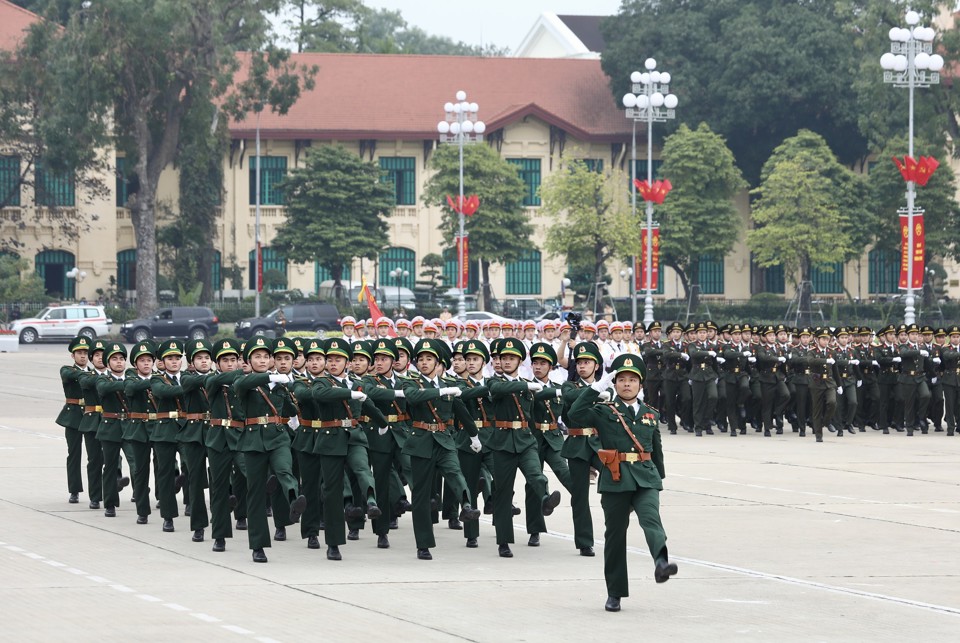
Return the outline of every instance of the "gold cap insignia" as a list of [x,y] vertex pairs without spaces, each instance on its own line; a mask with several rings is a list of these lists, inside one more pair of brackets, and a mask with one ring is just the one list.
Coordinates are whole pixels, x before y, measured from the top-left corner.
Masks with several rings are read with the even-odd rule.
[[262,338],[258,338],[256,344],[258,346],[265,346],[264,341]]
[[86,343],[87,343],[85,338],[81,338],[78,343],[80,345],[86,345]]
[[582,353],[586,351],[586,347],[585,346],[581,346],[579,352]]
[[115,344],[114,344],[112,348],[112,350],[119,350],[119,346]]
[[311,342],[311,348],[317,348],[318,346],[317,342],[313,341],[315,342]]
[[378,343],[378,348],[385,348],[386,346],[385,342],[382,341]]
[[513,348],[513,346],[512,341],[508,341],[505,345],[506,348]]
[[633,364],[632,360],[628,358],[624,361],[624,365],[628,367],[632,367],[633,365]]
[[177,348],[176,343],[172,342],[171,342],[169,346],[169,348],[175,349]]

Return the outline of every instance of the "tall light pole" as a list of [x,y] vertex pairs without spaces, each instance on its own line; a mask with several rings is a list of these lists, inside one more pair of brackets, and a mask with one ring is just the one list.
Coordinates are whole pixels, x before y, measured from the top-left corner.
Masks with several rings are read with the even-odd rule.
[[[945,66],[942,56],[932,53],[932,43],[935,35],[934,28],[919,26],[920,14],[911,10],[906,12],[905,21],[910,28],[894,27],[890,29],[891,51],[882,55],[880,60],[884,82],[899,87],[906,87],[908,91],[908,155],[914,157],[914,89],[939,84],[939,71]],[[906,210],[908,225],[907,242],[907,283],[904,314],[904,322],[909,325],[915,323],[915,296],[913,284],[914,225],[915,181],[908,180],[906,196],[907,202]]]
[[410,272],[399,267],[389,271],[389,275],[396,280],[398,290],[397,294],[398,302],[398,310],[397,308],[398,315],[402,308],[400,291],[402,280],[408,277]]
[[261,156],[260,122],[261,110],[257,110],[256,137],[256,157],[255,180],[255,253],[254,262],[255,266],[254,273],[255,305],[254,317],[259,317],[261,308],[260,305],[260,285],[262,277],[261,257],[262,257],[260,233],[261,201],[261,167],[262,163]]
[[[632,91],[624,95],[622,100],[626,113],[626,117],[633,121],[631,182],[632,196],[632,212],[636,217],[636,122],[646,123],[647,153],[647,183],[653,182],[652,130],[654,122],[665,122],[675,118],[675,110],[679,99],[668,91],[672,76],[667,72],[656,71],[656,59],[648,58],[645,63],[646,72],[635,71],[631,73]],[[646,228],[647,232],[645,272],[646,276],[646,290],[643,322],[647,327],[654,321],[652,276],[653,236],[653,202],[648,200],[646,204]],[[636,292],[632,298],[632,314],[634,323],[637,315]],[[635,291],[635,282],[631,289]]]
[[465,216],[462,211],[464,200],[464,175],[463,149],[465,144],[482,142],[486,124],[478,119],[479,104],[467,102],[466,91],[461,90],[456,93],[456,103],[448,102],[444,104],[445,119],[439,122],[437,127],[441,143],[456,143],[459,148],[459,206],[461,210],[459,216],[458,272],[457,282],[460,286],[458,298],[458,316],[464,316],[466,311],[465,292],[468,284],[464,282],[463,277],[465,266],[464,248],[465,228]]

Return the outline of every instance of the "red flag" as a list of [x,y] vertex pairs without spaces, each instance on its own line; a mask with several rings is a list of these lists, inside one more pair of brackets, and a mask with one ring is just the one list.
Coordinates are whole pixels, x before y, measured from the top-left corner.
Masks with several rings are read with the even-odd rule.
[[917,161],[913,157],[909,156],[904,156],[904,162],[906,166],[906,173],[908,181],[916,181],[916,174],[918,166]]
[[479,206],[479,196],[475,194],[468,197],[462,197],[458,196],[455,201],[451,195],[446,196],[448,205],[454,212],[468,216],[474,214],[477,210]]
[[[380,318],[385,317],[376,302],[372,292],[368,287],[365,276],[361,277],[362,284],[360,292],[357,299],[362,302],[366,297],[369,313],[369,318],[375,327]],[[388,332],[388,336],[393,337],[397,336],[392,326]]]
[[660,180],[654,181],[652,185],[645,180],[634,179],[634,184],[643,201],[651,201],[658,204],[662,204],[666,196],[672,189],[672,185],[669,180]]
[[939,162],[933,157],[925,157],[921,156],[917,163],[917,168],[915,180],[919,186],[925,186],[938,166],[939,166]]
[[894,162],[898,168],[902,176],[906,180],[910,180],[908,177],[905,165],[902,163],[898,157],[892,157]]
[[258,243],[256,250],[256,259],[257,279],[256,288],[258,293],[263,292],[263,265],[262,244]]

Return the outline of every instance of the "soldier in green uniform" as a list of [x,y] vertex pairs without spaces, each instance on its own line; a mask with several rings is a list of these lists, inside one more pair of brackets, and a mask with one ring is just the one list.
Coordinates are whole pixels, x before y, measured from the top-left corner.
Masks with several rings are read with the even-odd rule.
[[417,363],[418,377],[406,379],[402,384],[411,418],[411,429],[402,451],[410,457],[411,465],[414,527],[418,559],[432,560],[431,549],[435,544],[430,513],[435,471],[440,471],[462,505],[460,521],[477,520],[480,514],[470,503],[470,495],[456,455],[456,445],[450,432],[455,416],[470,437],[473,450],[478,453],[482,450],[475,423],[460,398],[461,390],[454,381],[444,377],[441,358],[444,353],[438,341],[424,338],[416,346],[413,356]]
[[[276,383],[271,386],[271,397],[278,401],[277,406],[280,416],[287,419],[285,429],[290,439],[290,445],[294,442],[299,424],[300,404],[291,386],[296,380],[294,368],[298,350],[293,340],[285,337],[275,338],[272,348],[274,370],[277,374],[289,376],[290,381],[285,383]],[[279,511],[273,511],[272,517],[274,521],[275,531],[273,539],[279,541],[286,541],[286,526],[295,523],[290,519],[289,500],[275,475],[271,475],[267,480],[270,508],[279,508]],[[292,477],[300,483],[299,468],[292,452],[290,457]]]
[[123,436],[122,422],[126,419],[126,408],[127,402],[124,394],[126,363],[126,348],[120,343],[107,343],[104,350],[104,357],[107,368],[107,372],[96,379],[96,388],[102,407],[101,420],[97,430],[97,438],[101,445],[103,453],[103,499],[106,517],[116,517],[116,508],[120,505],[119,492],[130,483],[129,477],[118,477],[117,473],[120,465],[120,453]]
[[900,419],[896,417],[896,411],[897,381],[901,362],[895,342],[895,329],[891,324],[879,330],[878,336],[882,339],[880,344],[873,349],[873,359],[877,362],[878,372],[879,407],[877,413],[877,421],[884,434],[889,434],[889,429],[892,425],[898,432],[903,430],[900,426]]
[[866,326],[858,328],[860,341],[855,348],[863,377],[857,414],[857,425],[860,432],[865,432],[865,426],[870,425],[874,430],[879,430],[878,418],[879,408],[881,403],[878,382],[879,363],[874,358],[874,348],[871,344],[872,336],[872,330]]
[[203,542],[205,529],[209,526],[209,521],[204,490],[207,486],[207,468],[204,438],[209,429],[210,411],[209,396],[203,384],[212,373],[212,348],[208,340],[191,340],[185,347],[187,357],[192,369],[180,376],[183,393],[183,407],[185,414],[181,420],[182,428],[178,436],[180,446],[187,468],[190,503],[190,527],[193,532],[192,542]]
[[850,329],[842,326],[835,330],[837,346],[834,352],[839,378],[838,383],[837,415],[836,420],[837,436],[841,437],[845,431],[849,434],[854,434],[853,423],[855,421],[858,404],[858,383],[862,385],[862,375],[859,368],[859,357],[849,344],[850,336]]
[[254,337],[245,346],[245,361],[249,363],[252,372],[237,379],[233,385],[244,411],[245,427],[239,446],[244,455],[247,483],[248,540],[254,562],[263,563],[268,561],[263,549],[271,545],[266,512],[266,497],[275,491],[274,484],[283,490],[284,505],[273,509],[280,512],[288,502],[290,523],[297,523],[306,506],[306,497],[298,494],[298,482],[292,473],[292,459],[287,424],[289,418],[280,416],[277,407],[282,406],[285,396],[275,385],[290,383],[293,377],[286,374],[272,374],[268,372],[272,354],[272,346],[262,337]]
[[[361,412],[357,417],[356,426],[348,429],[349,438],[346,474],[347,474],[347,486],[344,492],[350,498],[346,511],[348,531],[347,540],[359,540],[359,530],[365,526],[365,515],[369,515],[371,519],[380,517],[382,513],[377,502],[376,487],[370,464],[368,453],[369,447],[368,435],[372,430],[376,430],[387,425],[386,419],[376,407],[374,399],[370,400],[364,404],[370,412]],[[352,356],[348,373],[351,388],[366,393],[369,399],[371,393],[361,380],[368,375],[372,366],[374,339],[354,342],[352,346]],[[372,393],[381,399],[392,394],[379,390]]]
[[715,413],[718,398],[717,381],[718,377],[716,357],[717,353],[707,341],[708,331],[707,322],[699,322],[696,326],[696,341],[687,346],[687,352],[689,356],[690,368],[689,379],[691,386],[695,435],[700,438],[703,433],[714,434],[709,424]]
[[133,481],[133,493],[136,503],[138,517],[137,524],[147,524],[151,509],[149,482],[150,476],[150,435],[156,419],[156,407],[151,390],[154,361],[154,346],[146,341],[135,344],[130,354],[130,360],[134,367],[133,371],[128,373],[124,388],[128,411],[123,422],[123,441],[126,451],[133,455],[132,475]]
[[150,434],[150,440],[155,459],[155,478],[164,532],[174,532],[173,519],[179,515],[176,496],[175,481],[177,444],[179,433],[184,422],[181,418],[183,414],[183,390],[180,384],[180,371],[183,354],[183,344],[178,340],[169,340],[161,344],[155,353],[160,365],[160,372],[154,375],[151,384],[151,393],[156,405],[155,423]]
[[940,350],[942,377],[942,384],[944,400],[944,414],[947,427],[947,436],[955,436],[957,427],[957,421],[960,416],[960,326],[953,325],[947,330],[949,343]]
[[927,409],[931,396],[926,377],[926,361],[931,354],[918,344],[919,338],[919,330],[916,324],[910,324],[907,329],[908,342],[899,346],[898,353],[901,360],[898,386],[903,404],[903,424],[908,436],[912,436],[915,430],[920,429],[923,433],[927,433],[926,419]]
[[[81,473],[81,459],[84,436],[79,430],[83,415],[83,400],[81,387],[79,382],[81,375],[89,371],[89,351],[93,344],[84,336],[78,336],[71,341],[68,348],[73,360],[73,364],[61,367],[60,373],[65,399],[65,403],[56,420],[57,424],[64,427],[68,453],[66,463],[69,498],[69,503],[74,504],[79,503],[79,493],[83,491],[83,485]],[[93,508],[93,495],[103,493],[90,488],[91,508]],[[93,456],[88,445],[88,463]],[[90,439],[95,442],[95,434],[90,434]],[[93,480],[88,480],[88,486],[92,485]],[[88,477],[90,472],[88,466]]]
[[300,525],[301,537],[307,540],[307,548],[312,549],[320,549],[319,534],[322,518],[321,471],[321,456],[315,449],[318,436],[321,430],[320,410],[310,394],[310,388],[316,380],[322,377],[325,369],[325,341],[318,339],[310,339],[305,346],[305,375],[293,382],[293,391],[300,403],[300,413],[299,425],[291,447],[299,463],[301,490],[307,501]]
[[[776,332],[773,326],[768,326],[763,329],[762,336],[764,340],[756,349],[754,353],[757,367],[759,371],[758,379],[761,390],[761,415],[764,437],[770,437],[775,421],[781,417],[790,400],[790,395],[785,383],[784,365],[786,361],[785,352],[776,341]],[[776,434],[782,434],[782,426],[776,426]]]
[[82,435],[87,453],[87,475],[89,491],[89,508],[99,510],[103,489],[103,457],[102,448],[96,436],[101,419],[101,408],[99,396],[96,389],[96,382],[105,371],[103,360],[104,342],[95,339],[89,352],[88,371],[81,374],[79,380],[83,401],[83,415],[78,430]]
[[810,395],[810,375],[806,360],[806,355],[810,349],[810,344],[813,334],[811,328],[798,328],[798,335],[799,343],[790,349],[787,366],[790,371],[793,390],[791,396],[794,407],[794,432],[798,432],[800,437],[805,437],[807,421],[809,417]]
[[809,389],[811,400],[811,418],[813,430],[817,442],[823,442],[823,427],[833,419],[836,409],[837,391],[839,376],[833,351],[829,346],[832,335],[830,329],[825,327],[816,330],[815,334],[817,343],[816,347],[808,351],[802,362],[809,373]]
[[690,424],[689,412],[690,406],[690,389],[687,385],[689,357],[681,340],[683,328],[678,322],[673,322],[667,328],[668,341],[663,344],[663,357],[664,363],[662,397],[663,401],[663,411],[666,417],[669,434],[677,434],[677,415],[680,414],[681,422],[685,427]]
[[747,366],[750,355],[749,345],[742,343],[742,328],[740,324],[731,324],[730,329],[731,342],[722,346],[717,358],[724,360],[721,364],[721,377],[725,383],[726,393],[724,411],[726,415],[730,437],[745,433],[745,416],[740,414],[750,395],[749,382],[749,376],[747,372]]
[[647,377],[644,382],[644,399],[647,404],[656,408],[662,408],[664,376],[666,365],[664,358],[664,342],[662,342],[662,324],[658,321],[652,321],[646,329],[648,341],[640,344],[639,349],[647,369]]
[[[483,446],[481,452],[475,452],[471,445],[473,440],[467,431],[461,430],[456,434],[457,452],[462,472],[470,495],[469,501],[472,506],[477,507],[481,486],[487,494],[485,508],[489,505],[491,514],[493,505],[490,495],[492,491],[492,453],[488,445],[494,431],[492,409],[487,395],[488,391],[483,372],[489,358],[489,351],[482,341],[474,339],[464,342],[462,347],[466,371],[463,378],[456,380],[462,390],[461,398],[471,415],[478,430],[478,435]],[[463,525],[467,548],[474,548],[478,547],[479,521],[470,521]]]
[[[224,339],[217,342],[213,348],[213,354],[220,372],[207,376],[203,383],[210,406],[210,421],[204,442],[210,473],[210,515],[214,542],[213,552],[225,552],[225,539],[232,537],[230,513],[231,506],[236,506],[245,523],[246,511],[246,481],[242,454],[239,450],[239,443],[245,427],[242,409],[232,385],[243,374],[239,362],[240,348],[234,339]],[[235,467],[237,483],[231,495],[231,475]]]
[[[592,424],[598,428],[602,448],[598,453],[603,464],[598,485],[605,519],[604,570],[608,597],[604,608],[608,611],[619,611],[621,598],[629,596],[627,564],[627,532],[631,512],[636,513],[655,564],[655,581],[661,584],[678,572],[676,564],[669,561],[665,533],[659,511],[659,497],[665,473],[658,414],[638,398],[645,373],[644,362],[636,356],[626,354],[617,357],[612,364],[612,373],[583,391],[570,408],[570,417],[583,424]],[[615,388],[615,399],[608,388],[612,381]]]

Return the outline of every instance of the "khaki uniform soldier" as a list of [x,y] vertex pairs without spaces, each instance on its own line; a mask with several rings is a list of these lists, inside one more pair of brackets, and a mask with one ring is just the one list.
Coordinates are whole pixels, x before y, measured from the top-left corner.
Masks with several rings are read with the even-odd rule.
[[151,396],[156,404],[155,422],[150,433],[150,440],[155,459],[155,478],[164,532],[174,532],[173,519],[179,515],[176,494],[176,458],[179,433],[185,421],[180,417],[184,414],[183,401],[183,390],[180,384],[180,370],[183,354],[183,344],[178,340],[170,340],[161,344],[155,353],[159,362],[160,372],[154,375],[151,382]]
[[138,517],[137,524],[147,524],[151,509],[149,482],[150,476],[150,435],[156,420],[156,405],[151,390],[154,361],[154,346],[146,341],[135,345],[130,354],[130,360],[134,368],[128,375],[124,388],[128,411],[123,422],[123,442],[126,446],[124,450],[133,455],[132,475],[133,481],[133,493],[136,503]]
[[[83,415],[84,402],[79,380],[82,374],[88,372],[89,351],[93,345],[85,336],[78,336],[70,342],[68,349],[73,359],[73,364],[61,367],[60,373],[65,399],[65,403],[56,420],[57,424],[64,427],[68,453],[66,463],[69,503],[74,504],[79,503],[79,493],[83,491],[83,484],[81,474],[81,459],[84,436],[79,430]],[[94,497],[100,498],[101,491],[94,491],[91,487],[91,509]],[[90,477],[90,471],[88,466],[88,487],[94,482]],[[88,444],[88,463],[93,455]],[[95,434],[90,435],[91,445],[95,440]],[[96,477],[100,477],[99,471]]]
[[127,413],[127,401],[124,395],[126,363],[126,349],[121,343],[109,343],[105,345],[104,358],[108,372],[96,378],[96,388],[102,407],[101,420],[97,430],[97,438],[101,445],[103,454],[103,497],[106,517],[115,517],[120,500],[118,493],[130,483],[130,479],[126,477],[118,477],[123,430],[122,425]]
[[837,391],[839,376],[833,351],[829,346],[832,335],[829,328],[819,328],[815,333],[817,346],[808,352],[805,358],[805,365],[810,372],[810,379],[809,388],[811,399],[811,417],[813,430],[817,442],[823,442],[823,427],[833,419],[836,409]]
[[89,353],[88,372],[82,373],[78,381],[81,387],[83,402],[83,416],[78,430],[82,435],[87,453],[87,475],[90,501],[88,506],[92,509],[99,509],[103,491],[103,457],[102,448],[96,436],[101,420],[102,409],[96,386],[96,382],[104,371],[103,362],[104,342],[95,340]]
[[[472,446],[472,439],[468,432],[463,430],[458,431],[456,439],[457,453],[470,496],[470,506],[478,507],[479,490],[482,485],[487,494],[485,510],[489,507],[492,514],[493,503],[491,499],[493,484],[492,476],[489,472],[493,470],[493,455],[488,445],[492,439],[495,430],[492,405],[488,397],[487,381],[484,376],[484,370],[489,360],[489,350],[481,340],[471,340],[464,343],[462,348],[466,365],[466,377],[456,380],[462,391],[460,398],[471,415],[478,430],[478,436],[483,446],[481,452],[475,452]],[[479,521],[469,521],[463,525],[467,548],[474,548],[478,547]]]
[[205,529],[209,526],[209,521],[204,490],[208,486],[206,452],[204,437],[209,429],[210,413],[209,396],[204,386],[205,380],[211,375],[212,359],[212,346],[207,340],[193,340],[187,343],[185,350],[193,371],[184,373],[180,376],[183,393],[183,407],[186,415],[181,419],[182,427],[178,438],[187,469],[190,503],[190,527],[193,532],[192,542],[203,542]]
[[[203,383],[210,405],[211,418],[204,442],[210,471],[210,513],[212,528],[213,552],[225,552],[225,539],[232,537],[230,510],[235,506],[244,523],[238,526],[246,527],[246,481],[243,457],[239,449],[239,443],[245,428],[243,412],[233,387],[234,382],[243,375],[239,362],[240,350],[236,340],[224,339],[216,343],[212,350],[220,372],[206,377]],[[231,476],[235,467],[237,483],[231,495]]]
[[941,349],[942,382],[944,401],[944,414],[947,427],[947,436],[955,436],[957,427],[957,421],[960,416],[960,326],[955,325],[947,329],[949,344]]
[[411,481],[414,530],[419,560],[432,560],[431,548],[435,547],[431,516],[431,502],[436,471],[440,471],[462,505],[460,521],[477,520],[481,513],[470,505],[470,495],[456,456],[456,445],[450,431],[455,417],[471,439],[471,446],[478,454],[482,448],[472,416],[459,398],[461,391],[454,380],[442,377],[442,357],[445,353],[440,342],[432,339],[419,340],[414,352],[419,376],[404,380],[403,388],[411,420],[411,429],[402,451],[411,458]]
[[[627,564],[627,534],[631,513],[636,514],[644,533],[650,553],[655,562],[655,578],[658,583],[665,582],[678,571],[676,564],[669,562],[666,538],[659,511],[659,497],[665,472],[658,413],[640,401],[639,396],[645,372],[644,362],[633,355],[620,355],[612,365],[612,373],[583,391],[570,408],[570,418],[584,424],[594,424],[598,429],[602,446],[599,456],[604,465],[598,482],[605,523],[604,569],[608,597],[605,607],[606,611],[619,611],[621,598],[629,596]],[[615,399],[609,389],[611,382],[615,388]]]
[[[244,411],[245,425],[238,449],[244,454],[247,483],[248,542],[254,562],[267,563],[267,558],[263,549],[271,545],[266,512],[266,497],[275,491],[274,484],[283,490],[283,499],[289,503],[290,524],[298,522],[306,505],[306,497],[297,494],[298,482],[292,473],[292,459],[287,424],[289,418],[280,416],[277,407],[282,406],[284,398],[278,388],[269,386],[288,383],[293,379],[288,375],[267,373],[273,347],[262,337],[254,337],[246,344],[244,356],[253,372],[237,379],[233,385]],[[273,507],[274,512],[281,511],[283,507]]]

